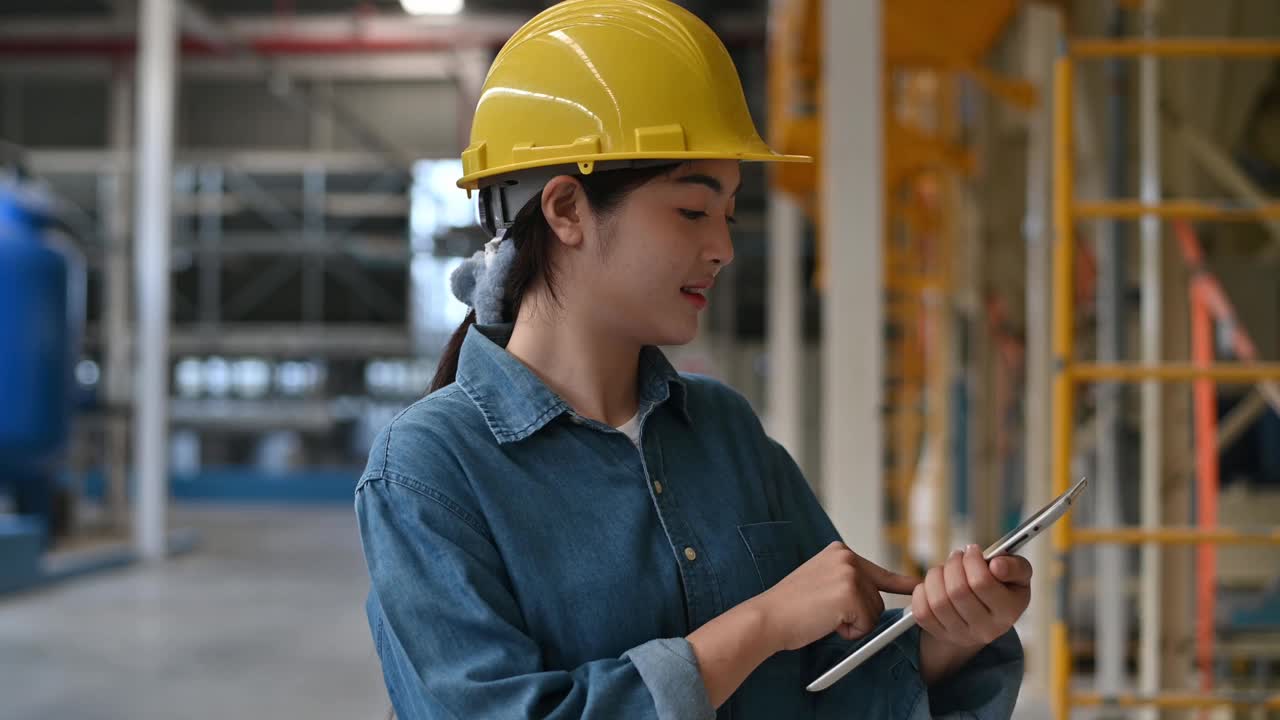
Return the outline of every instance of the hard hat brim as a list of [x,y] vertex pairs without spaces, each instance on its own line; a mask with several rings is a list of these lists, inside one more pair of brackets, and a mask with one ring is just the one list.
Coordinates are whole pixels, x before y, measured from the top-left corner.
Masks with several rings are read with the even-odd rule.
[[[731,153],[708,151],[671,152],[671,151],[653,153],[633,152],[592,154],[557,158],[553,161],[541,160],[510,164],[463,176],[456,183],[458,187],[469,191],[480,189],[486,179],[495,178],[520,171],[544,167],[567,165],[592,166],[598,163],[633,160],[669,160],[675,162],[699,160],[735,160],[747,162],[813,163],[811,156],[752,152]],[[582,168],[586,174],[592,171]]]

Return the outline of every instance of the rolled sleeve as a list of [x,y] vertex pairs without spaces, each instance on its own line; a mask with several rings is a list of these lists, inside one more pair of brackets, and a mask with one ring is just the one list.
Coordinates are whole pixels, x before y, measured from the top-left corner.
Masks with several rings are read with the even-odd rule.
[[658,718],[701,720],[715,718],[716,712],[712,706],[691,645],[685,638],[665,638],[654,640],[627,651],[624,656],[632,661],[653,696]]
[[985,647],[967,663],[954,673],[931,685],[928,690],[929,704],[933,718],[976,718],[980,720],[1010,718],[1013,714],[1024,673],[1024,659],[1023,648],[1015,630],[1010,629],[1007,633]]
[[480,516],[430,485],[384,471],[362,479],[356,494],[356,512],[371,583],[367,610],[390,699],[400,720],[436,718],[625,718],[694,719],[714,717],[691,649],[683,638],[653,640],[625,652],[621,657],[597,659],[569,669],[547,668],[538,644],[527,632],[504,565]]

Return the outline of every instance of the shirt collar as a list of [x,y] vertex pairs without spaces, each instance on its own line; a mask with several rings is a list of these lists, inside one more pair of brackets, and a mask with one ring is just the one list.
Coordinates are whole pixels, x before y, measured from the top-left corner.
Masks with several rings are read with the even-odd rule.
[[[505,350],[513,328],[511,323],[488,325],[472,325],[464,339],[458,361],[457,382],[477,406],[498,442],[502,444],[521,440],[536,432],[560,415],[571,411],[568,405],[524,364]],[[658,347],[647,346],[642,349],[639,364],[639,396],[642,411],[672,399],[683,420],[691,423],[687,405],[687,391],[684,381]]]

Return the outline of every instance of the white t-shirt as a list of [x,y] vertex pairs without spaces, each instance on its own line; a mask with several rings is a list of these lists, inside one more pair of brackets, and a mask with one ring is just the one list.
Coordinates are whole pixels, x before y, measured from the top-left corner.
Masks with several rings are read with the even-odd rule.
[[633,444],[638,448],[640,447],[640,416],[638,411],[633,417],[617,429],[626,434]]

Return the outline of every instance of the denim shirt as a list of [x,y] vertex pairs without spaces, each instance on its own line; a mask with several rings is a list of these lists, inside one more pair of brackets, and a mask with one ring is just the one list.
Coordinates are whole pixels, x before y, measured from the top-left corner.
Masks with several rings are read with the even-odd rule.
[[639,380],[641,451],[616,429],[578,414],[505,349],[510,325],[471,327],[461,349],[457,381],[410,406],[380,432],[357,487],[355,505],[371,583],[366,610],[392,704],[399,718],[636,718],[745,720],[791,718],[1009,718],[1022,680],[1022,646],[1011,630],[950,677],[926,689],[919,672],[919,630],[911,631],[827,690],[810,694],[804,687],[845,655],[853,644],[833,634],[800,650],[778,652],[763,662],[718,710],[711,706],[687,634],[771,586],[840,536],[791,458],[765,431],[745,399],[722,383],[677,373],[656,347],[642,351]]

